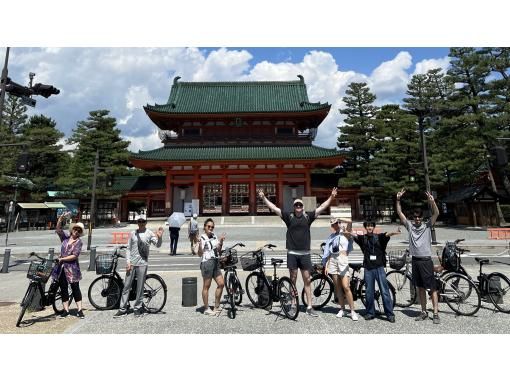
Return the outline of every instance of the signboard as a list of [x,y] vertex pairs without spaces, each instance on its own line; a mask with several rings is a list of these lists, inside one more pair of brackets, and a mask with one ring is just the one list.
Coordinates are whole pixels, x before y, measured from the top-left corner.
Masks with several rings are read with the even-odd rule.
[[192,202],[185,202],[184,205],[184,215],[187,217],[191,217],[193,213],[193,211]]

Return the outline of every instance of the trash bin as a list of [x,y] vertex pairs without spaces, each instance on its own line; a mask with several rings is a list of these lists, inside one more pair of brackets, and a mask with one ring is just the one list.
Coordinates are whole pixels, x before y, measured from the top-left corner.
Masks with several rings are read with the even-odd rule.
[[182,306],[186,307],[197,306],[197,277],[187,277],[182,279]]

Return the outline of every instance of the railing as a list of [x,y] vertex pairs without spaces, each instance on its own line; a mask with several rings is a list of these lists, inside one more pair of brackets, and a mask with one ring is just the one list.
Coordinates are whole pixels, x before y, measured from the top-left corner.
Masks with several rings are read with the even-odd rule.
[[489,235],[488,238],[490,239],[503,240],[510,239],[510,228],[488,228],[487,230]]

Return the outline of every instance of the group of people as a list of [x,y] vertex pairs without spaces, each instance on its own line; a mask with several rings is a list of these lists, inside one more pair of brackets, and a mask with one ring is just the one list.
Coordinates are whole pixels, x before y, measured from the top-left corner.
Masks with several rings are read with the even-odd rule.
[[[351,219],[331,218],[330,223],[332,232],[325,242],[323,260],[325,270],[333,279],[339,310],[336,316],[340,318],[346,315],[345,300],[349,306],[351,319],[355,321],[359,319],[354,307],[353,297],[349,284],[350,271],[348,257],[353,248],[353,242],[358,244],[363,254],[364,277],[366,285],[366,311],[363,318],[370,320],[375,318],[374,296],[376,280],[381,292],[385,314],[389,322],[395,323],[395,315],[384,268],[386,264],[386,248],[391,236],[399,234],[401,230],[375,234],[375,221],[364,221],[365,234],[360,235],[353,233]],[[287,263],[291,280],[295,285],[300,270],[304,286],[307,305],[306,315],[318,318],[318,313],[312,308],[311,279],[312,270],[310,226],[323,211],[328,208],[337,194],[337,189],[333,188],[330,197],[313,211],[304,212],[304,202],[300,199],[293,200],[293,212],[283,211],[267,199],[263,191],[259,191],[259,196],[271,211],[280,217],[287,226],[286,239]],[[431,291],[434,324],[440,323],[438,312],[438,299],[432,259],[431,238],[431,229],[438,217],[439,211],[432,195],[426,191],[427,198],[432,210],[432,218],[423,223],[423,211],[419,209],[413,211],[412,220],[408,220],[401,209],[400,200],[405,192],[403,188],[397,195],[396,211],[408,232],[410,253],[412,257],[412,277],[420,298],[421,312],[415,319],[419,321],[428,320],[426,289]],[[225,232],[218,237],[214,232],[215,224],[213,218],[207,218],[204,223],[204,232],[199,235],[197,217],[194,213],[188,227],[191,252],[201,257],[200,269],[203,278],[202,297],[204,314],[214,316],[220,312],[220,302],[224,284],[218,258],[226,237]],[[133,314],[137,317],[143,313],[142,304],[144,278],[147,272],[149,249],[151,244],[161,248],[162,243],[163,227],[159,227],[155,233],[146,228],[146,220],[143,214],[137,217],[138,228],[130,234],[126,259],[126,277],[119,310],[113,317],[117,318],[127,314],[129,295],[135,274],[138,279]],[[77,317],[84,318],[79,282],[82,278],[78,260],[82,247],[81,237],[84,232],[84,225],[80,223],[71,224],[70,234],[62,230],[64,214],[57,221],[56,232],[62,242],[58,265],[51,275],[60,282],[64,311],[59,317],[66,318],[69,314],[69,304],[68,283],[78,308]],[[209,306],[209,292],[213,278],[216,284],[213,310]],[[171,245],[171,254],[176,254],[172,249],[175,245]]]

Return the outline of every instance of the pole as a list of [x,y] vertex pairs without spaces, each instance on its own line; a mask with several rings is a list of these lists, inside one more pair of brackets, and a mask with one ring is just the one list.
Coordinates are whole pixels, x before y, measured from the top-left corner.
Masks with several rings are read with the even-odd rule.
[[8,244],[8,237],[10,228],[10,224],[12,211],[14,206],[13,205],[13,201],[11,201],[9,205],[9,213],[7,223],[6,235],[5,244],[6,248]]
[[[424,118],[420,117],[418,120],[419,123],[420,137],[422,149],[422,155],[424,170],[426,191],[431,194],[428,166],[425,135],[424,134]],[[436,237],[435,229],[432,224],[431,231],[432,244],[437,244]],[[429,203],[428,202],[428,207],[430,214],[432,211]]]
[[[486,144],[483,145],[483,146],[486,153],[486,159],[488,170],[488,176],[491,186],[492,191],[496,194],[498,194],[497,189],[492,172],[492,169],[490,159],[489,151]],[[497,199],[496,204],[496,208],[499,220],[499,226],[503,225],[507,225],[502,211],[500,206],[499,199]]]
[[6,52],[4,66],[2,70],[1,77],[2,83],[0,87],[0,125],[2,124],[3,114],[3,112],[5,97],[8,73],[8,63],[9,57],[10,47],[6,47]]
[[95,222],[95,213],[96,193],[97,175],[99,163],[99,149],[96,149],[95,161],[94,166],[93,176],[92,193],[90,213],[89,220],[89,231],[87,245],[87,250],[90,250],[92,239],[92,232]]

